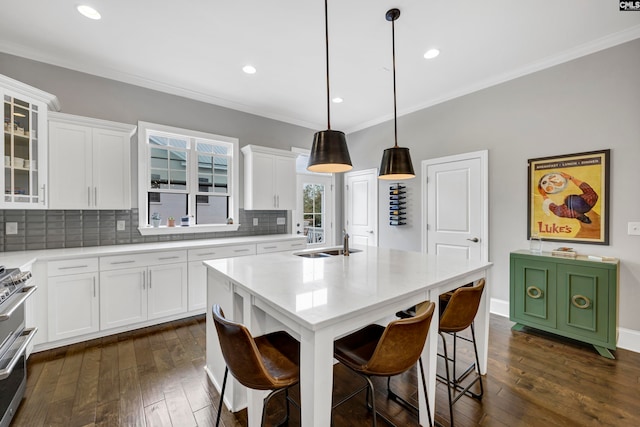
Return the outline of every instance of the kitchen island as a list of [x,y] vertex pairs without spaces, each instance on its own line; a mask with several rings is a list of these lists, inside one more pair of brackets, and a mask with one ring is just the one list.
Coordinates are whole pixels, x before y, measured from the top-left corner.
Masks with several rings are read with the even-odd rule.
[[[207,301],[209,308],[215,303],[220,304],[228,318],[245,324],[255,336],[283,328],[301,341],[300,387],[301,391],[302,426],[329,426],[331,421],[333,342],[336,338],[374,322],[387,323],[395,312],[425,300],[431,300],[438,304],[438,294],[485,277],[492,263],[454,259],[421,253],[373,247],[359,247],[360,251],[347,256],[302,257],[300,252],[285,252],[238,258],[221,259],[203,262],[207,267]],[[248,406],[249,426],[259,426],[264,392],[248,391],[234,380],[227,387],[224,401],[233,412]],[[225,367],[212,318],[207,314],[207,371],[212,382],[220,390]],[[438,320],[434,315],[426,346],[423,351],[430,408],[434,410],[436,354]],[[476,320],[476,326],[481,372],[486,373],[489,314],[488,293],[486,288]],[[424,397],[420,392],[420,420],[422,425],[428,425]]]

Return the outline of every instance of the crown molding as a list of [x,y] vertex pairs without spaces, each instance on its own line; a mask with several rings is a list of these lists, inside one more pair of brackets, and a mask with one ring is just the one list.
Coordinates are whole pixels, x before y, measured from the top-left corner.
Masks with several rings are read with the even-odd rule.
[[49,110],[54,111],[59,111],[61,107],[58,98],[54,95],[48,93],[19,81],[11,78],[4,75],[0,74],[0,86],[21,94],[30,98],[46,104]]

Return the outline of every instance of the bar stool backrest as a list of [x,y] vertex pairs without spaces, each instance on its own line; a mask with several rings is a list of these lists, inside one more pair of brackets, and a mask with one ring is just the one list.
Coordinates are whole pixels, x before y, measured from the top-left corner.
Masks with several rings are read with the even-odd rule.
[[480,279],[477,284],[471,287],[462,287],[457,289],[453,294],[440,318],[439,329],[442,332],[451,332],[449,333],[459,332],[469,327],[472,323],[477,313],[485,283],[485,279]]

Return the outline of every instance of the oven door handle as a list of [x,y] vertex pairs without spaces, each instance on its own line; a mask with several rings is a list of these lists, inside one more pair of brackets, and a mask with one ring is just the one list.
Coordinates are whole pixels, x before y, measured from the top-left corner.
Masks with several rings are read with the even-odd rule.
[[25,354],[25,350],[37,332],[37,328],[33,328],[25,329],[19,337],[15,341],[10,352],[15,346],[17,349],[13,354],[12,358],[6,367],[0,370],[0,380],[3,380],[10,376],[14,368],[21,356]]
[[37,286],[25,286],[20,292],[15,294],[14,296],[17,297],[15,300],[4,312],[0,313],[0,321],[4,321],[9,319],[15,310],[22,305],[27,298],[28,298],[37,290]]

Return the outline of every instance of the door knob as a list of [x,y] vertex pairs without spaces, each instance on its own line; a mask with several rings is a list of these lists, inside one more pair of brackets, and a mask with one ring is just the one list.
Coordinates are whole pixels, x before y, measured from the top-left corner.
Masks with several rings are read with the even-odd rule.
[[479,239],[476,237],[469,239],[466,240],[477,243],[478,241],[479,243]]
[[372,234],[375,232],[373,230],[369,230],[368,233]]

